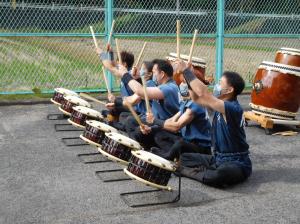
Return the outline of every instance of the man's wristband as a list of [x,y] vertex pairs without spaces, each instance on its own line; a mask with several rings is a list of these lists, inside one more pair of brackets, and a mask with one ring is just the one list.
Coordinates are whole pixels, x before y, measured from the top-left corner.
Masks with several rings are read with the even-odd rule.
[[186,69],[183,71],[183,75],[187,84],[189,88],[190,89],[191,89],[190,84],[190,82],[194,80],[195,78],[196,80],[196,77],[190,69]]

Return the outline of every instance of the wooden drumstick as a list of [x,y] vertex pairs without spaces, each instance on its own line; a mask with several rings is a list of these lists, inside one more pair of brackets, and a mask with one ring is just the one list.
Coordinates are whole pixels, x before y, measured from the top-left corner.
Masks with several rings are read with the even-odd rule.
[[194,32],[194,34],[191,47],[190,50],[189,58],[188,59],[188,63],[191,63],[192,59],[192,57],[193,53],[196,40],[198,32],[197,28]]
[[177,33],[176,31],[177,35],[177,39],[176,37],[177,41],[177,57],[179,60],[180,56],[180,31],[181,27],[180,20],[177,20]]
[[[92,26],[90,26],[90,30],[93,38],[96,49],[97,49],[99,48],[95,35],[94,31]],[[105,83],[108,93],[110,93],[110,90],[108,85],[108,81],[106,77],[104,67],[103,69],[103,76]]]
[[137,60],[134,66],[135,67],[137,67],[141,59],[144,52],[145,48],[147,44],[147,42],[145,42],[142,48]]
[[98,49],[99,48],[95,35],[94,31],[92,26],[90,26],[90,30],[94,41],[95,47]]
[[107,43],[108,44],[110,45],[112,36],[115,23],[115,19],[114,21],[113,19],[112,24],[109,37]]
[[144,97],[146,104],[146,109],[147,113],[150,113],[151,111],[149,100],[146,88],[147,86],[146,87],[146,82],[144,76],[141,76],[142,83],[143,85]]
[[117,38],[115,40],[116,45],[116,49],[118,58],[119,64],[122,64],[121,54],[120,51],[119,42]]
[[92,101],[96,102],[103,105],[106,105],[106,103],[95,98],[85,93],[80,93],[79,95],[84,98],[87,99],[91,100]]
[[133,108],[131,104],[127,102],[125,105],[126,105],[135,119],[140,126],[144,125],[143,124],[140,119],[140,118],[136,113]]

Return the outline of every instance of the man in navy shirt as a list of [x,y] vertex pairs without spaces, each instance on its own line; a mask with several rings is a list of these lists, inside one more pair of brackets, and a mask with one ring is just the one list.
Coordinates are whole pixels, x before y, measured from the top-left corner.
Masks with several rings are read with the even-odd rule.
[[193,101],[205,107],[212,108],[215,112],[212,124],[212,143],[214,148],[214,152],[213,156],[205,155],[187,154],[183,154],[181,158],[182,167],[180,172],[184,175],[195,179],[205,184],[218,187],[222,187],[244,181],[252,174],[252,165],[249,156],[249,146],[246,141],[246,137],[244,129],[244,125],[243,110],[237,100],[237,96],[243,91],[245,84],[240,75],[234,72],[224,72],[220,80],[220,83],[215,86],[213,95],[208,90],[208,88],[195,77],[191,68],[185,62],[178,60],[178,66],[179,70],[183,71],[184,77],[186,81],[191,89],[191,96]]

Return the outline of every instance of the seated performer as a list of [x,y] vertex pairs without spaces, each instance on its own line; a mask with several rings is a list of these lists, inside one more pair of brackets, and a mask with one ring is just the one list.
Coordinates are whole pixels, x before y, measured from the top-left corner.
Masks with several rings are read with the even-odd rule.
[[[149,100],[152,100],[152,111],[155,117],[160,119],[165,120],[173,116],[179,109],[178,88],[172,78],[173,74],[173,69],[170,63],[165,60],[153,60],[153,81],[156,83],[157,87],[147,87],[146,90]],[[132,77],[124,67],[120,66],[118,70],[114,68],[113,63],[108,60],[103,60],[103,65],[114,74],[122,78],[122,82],[130,87],[133,91],[136,94],[142,98],[144,98],[144,91],[142,85],[138,82],[132,78]],[[139,131],[139,126],[137,125],[134,132],[128,131],[129,136],[139,142],[147,149],[149,149],[153,146],[155,146],[153,136],[152,134],[146,136]]]
[[[160,148],[152,147],[151,152],[169,160],[178,159],[181,153],[194,153],[211,154],[211,127],[208,115],[207,110],[201,106],[193,102],[189,97],[189,93],[187,84],[185,82],[181,82],[179,90],[181,95],[183,99],[180,103],[180,107],[179,112],[172,117],[166,120],[161,122],[163,131],[168,133],[159,132],[154,136],[155,142]],[[151,127],[144,125],[140,127],[143,134],[147,134],[151,132]],[[180,132],[180,136],[173,134]],[[152,123],[157,123],[159,122],[154,122],[155,118]]]
[[220,80],[220,83],[215,86],[213,95],[209,92],[207,87],[199,80],[195,76],[192,70],[185,62],[178,60],[177,65],[178,69],[183,72],[186,82],[191,89],[190,93],[193,101],[205,107],[211,108],[215,112],[212,124],[212,141],[214,149],[214,156],[189,153],[182,154],[180,162],[182,166],[180,171],[183,175],[197,180],[205,184],[218,187],[222,187],[238,183],[246,180],[252,174],[252,164],[249,155],[249,146],[246,141],[246,137],[244,127],[243,109],[237,100],[237,96],[243,91],[245,84],[240,75],[234,72],[224,72]]

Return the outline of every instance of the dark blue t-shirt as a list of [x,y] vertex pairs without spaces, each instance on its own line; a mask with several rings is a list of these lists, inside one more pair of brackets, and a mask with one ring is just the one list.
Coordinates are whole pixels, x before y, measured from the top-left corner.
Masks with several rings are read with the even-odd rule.
[[224,101],[226,122],[221,113],[215,112],[212,124],[212,143],[214,147],[214,152],[217,166],[225,162],[232,162],[236,164],[242,168],[246,176],[250,176],[252,170],[252,166],[251,161],[249,157],[249,146],[246,141],[246,137],[244,127],[244,123],[243,110],[237,100],[233,101]]
[[180,106],[180,111],[181,115],[187,110],[185,109],[190,109],[192,112],[194,116],[193,120],[188,124],[181,129],[181,132],[183,139],[189,142],[192,142],[202,147],[206,148],[211,147],[211,126],[206,108],[204,108],[201,106],[195,103],[191,100],[187,100],[189,101],[181,101]]
[[179,106],[178,87],[174,80],[170,80],[166,83],[158,86],[158,87],[162,92],[164,96],[164,99],[160,100],[152,100],[152,111],[156,119],[157,118],[163,120],[165,120],[171,117],[176,114],[179,110]]

